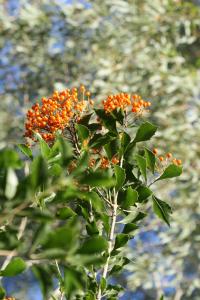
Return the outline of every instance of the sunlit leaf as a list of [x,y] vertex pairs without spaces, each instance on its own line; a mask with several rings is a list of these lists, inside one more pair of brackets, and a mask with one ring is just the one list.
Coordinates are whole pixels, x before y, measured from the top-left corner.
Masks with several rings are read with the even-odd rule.
[[141,124],[136,134],[134,141],[135,143],[143,141],[146,141],[150,139],[155,133],[157,129],[158,128],[154,125],[148,122],[144,122],[146,123]]
[[170,215],[172,212],[172,210],[170,206],[165,202],[161,200],[154,196],[152,197],[153,201],[153,209],[156,215],[166,223],[169,227],[170,225],[169,221]]
[[26,264],[22,258],[16,257],[17,258],[13,258],[5,268],[1,271],[0,270],[0,275],[3,276],[15,276],[23,272],[26,268]]

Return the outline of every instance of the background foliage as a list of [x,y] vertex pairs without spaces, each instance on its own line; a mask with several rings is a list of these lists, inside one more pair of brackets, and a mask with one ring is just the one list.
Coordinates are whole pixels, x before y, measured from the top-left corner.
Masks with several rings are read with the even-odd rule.
[[[1,1],[0,20],[1,33],[0,37],[1,53],[0,92],[1,90],[0,111],[1,145],[18,143],[22,139],[23,119],[26,108],[32,100],[51,93],[53,89],[83,83],[91,87],[96,99],[102,100],[106,93],[120,90],[137,92],[152,100],[154,112],[151,117],[160,125],[162,136],[157,136],[156,147],[164,151],[171,150],[184,161],[184,177],[176,184],[160,185],[158,192],[170,197],[174,212],[170,232],[156,220],[147,222],[145,231],[131,244],[133,257],[137,257],[137,262],[130,267],[130,271],[134,273],[125,280],[125,276],[119,280],[128,281],[129,290],[137,288],[145,294],[146,299],[154,299],[155,290],[164,290],[169,293],[169,299],[198,299],[199,290],[198,269],[198,231],[199,205],[198,201],[199,181],[199,102],[198,75],[200,43],[199,39],[200,11],[197,2],[160,0],[150,1],[97,1],[22,1]],[[158,250],[158,243],[163,245]],[[169,188],[172,193],[167,194]]]

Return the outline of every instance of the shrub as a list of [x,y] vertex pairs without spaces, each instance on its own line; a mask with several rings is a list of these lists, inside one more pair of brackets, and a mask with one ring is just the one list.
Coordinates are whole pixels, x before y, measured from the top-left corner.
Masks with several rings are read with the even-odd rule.
[[[172,210],[169,204],[156,196],[151,187],[158,181],[172,178],[180,175],[182,171],[181,160],[172,157],[171,153],[158,157],[158,150],[148,147],[148,142],[158,130],[156,126],[144,120],[144,116],[149,113],[150,101],[143,100],[140,96],[123,93],[108,96],[98,108],[85,88],[81,86],[79,90],[75,88],[53,93],[51,97],[42,99],[42,104],[37,103],[28,111],[25,126],[26,144],[19,144],[18,148],[25,154],[28,160],[20,159],[16,151],[8,149],[1,150],[0,160],[1,172],[1,204],[0,233],[1,255],[7,257],[1,269],[0,276],[14,276],[28,269],[32,270],[39,281],[45,299],[99,299],[117,299],[118,295],[123,291],[123,287],[111,283],[112,277],[121,272],[130,261],[124,253],[124,247],[141,229],[141,221],[152,211],[169,226]],[[53,281],[57,277],[59,289],[53,290]],[[1,289],[2,300],[6,293]]]

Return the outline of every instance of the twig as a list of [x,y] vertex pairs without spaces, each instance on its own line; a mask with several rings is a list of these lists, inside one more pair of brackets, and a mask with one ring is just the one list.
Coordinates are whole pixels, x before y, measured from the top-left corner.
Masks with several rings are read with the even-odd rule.
[[[103,268],[103,271],[102,278],[106,279],[108,272],[109,264],[111,256],[111,253],[113,249],[114,243],[115,230],[117,214],[118,205],[117,202],[118,194],[118,190],[117,192],[115,188],[113,190],[113,196],[112,211],[111,222],[111,226],[108,243],[108,256],[105,264]],[[99,286],[97,297],[97,300],[101,300],[102,296],[101,284]],[[120,167],[124,166],[123,165],[123,157],[122,155],[120,162]],[[110,197],[111,199],[111,194]]]
[[[24,231],[26,227],[27,221],[27,217],[24,217],[21,221],[18,234],[17,236],[18,240],[22,238],[21,237],[23,236]],[[16,254],[16,250],[12,250],[14,251],[11,251],[5,260],[1,268],[1,270],[5,269],[8,264],[9,264],[12,259]],[[0,278],[1,280],[1,276]]]

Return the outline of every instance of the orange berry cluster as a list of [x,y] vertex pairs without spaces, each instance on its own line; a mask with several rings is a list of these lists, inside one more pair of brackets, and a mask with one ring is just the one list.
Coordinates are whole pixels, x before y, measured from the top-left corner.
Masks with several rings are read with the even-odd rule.
[[2,300],[15,300],[15,298],[13,297],[7,297]]
[[[51,142],[55,139],[55,135],[58,130],[62,131],[69,126],[70,120],[75,117],[77,121],[81,114],[85,109],[87,105],[84,96],[87,96],[90,104],[92,104],[90,98],[90,92],[86,90],[83,84],[80,88],[79,94],[77,88],[67,89],[60,92],[55,91],[51,97],[47,98],[43,97],[42,100],[42,104],[37,103],[33,105],[31,109],[28,110],[25,125],[25,137],[36,141],[34,137],[35,132],[39,133],[46,142]],[[80,97],[80,92],[82,95],[81,100]]]
[[[100,168],[105,169],[106,169],[110,166],[110,162],[109,162],[108,158],[104,157],[101,158],[101,163]],[[115,156],[111,159],[111,161],[113,164],[117,164],[119,163],[119,159]]]
[[[93,150],[93,153],[98,155],[99,157],[100,155],[100,168],[102,169],[106,169],[110,166],[110,162],[108,158],[104,156],[101,155],[100,152],[96,151]],[[98,158],[90,158],[89,163],[89,167],[92,168],[95,166],[97,159]],[[117,164],[119,163],[119,159],[115,156],[113,156],[111,160],[112,165],[113,164]]]
[[117,108],[120,108],[124,110],[127,106],[131,105],[131,100],[130,95],[129,95],[125,93],[121,93],[119,94],[113,95],[109,95],[106,100],[104,100],[102,101],[104,108],[105,111],[107,112],[111,112]]
[[114,95],[109,95],[106,100],[103,101],[104,110],[107,112],[111,112],[116,109],[119,108],[120,108],[124,110],[128,107],[131,106],[131,111],[135,113],[141,113],[143,110],[144,109],[150,106],[151,106],[151,102],[147,101],[144,101],[140,96],[136,94],[132,95],[132,98],[129,94],[125,93],[122,93]]
[[[179,159],[173,158],[172,154],[169,152],[165,155],[165,158],[164,156],[160,156],[158,157],[160,161],[160,162],[167,161],[171,160],[173,164],[177,165],[181,165],[182,163],[183,162]],[[156,156],[158,154],[158,150],[159,149],[155,148],[154,147],[153,152]]]
[[142,112],[144,108],[149,108],[147,107],[151,106],[151,102],[147,101],[145,101],[141,98],[142,97],[136,94],[135,93],[132,97],[133,100],[132,105],[132,112],[137,113],[138,113]]

